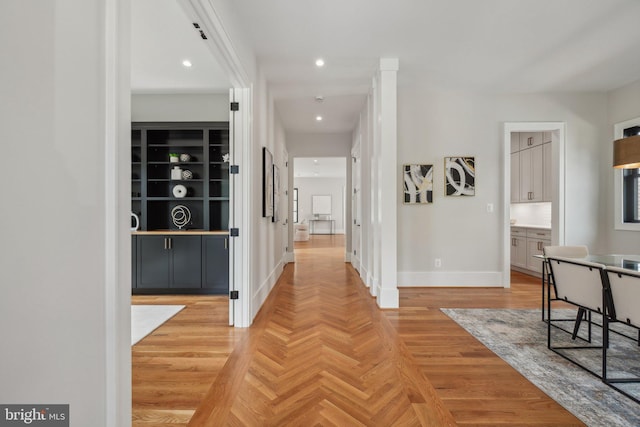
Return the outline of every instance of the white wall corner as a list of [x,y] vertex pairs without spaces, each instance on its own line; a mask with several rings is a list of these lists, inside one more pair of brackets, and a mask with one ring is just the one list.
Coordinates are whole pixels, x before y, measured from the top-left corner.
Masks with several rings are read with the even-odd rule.
[[347,251],[345,251],[345,253],[344,262],[349,263],[351,262],[351,253]]
[[295,261],[295,252],[286,252],[283,259],[285,264],[290,263],[294,263]]
[[398,272],[398,287],[503,287],[503,276],[501,271],[458,272],[449,271],[447,272],[440,272],[427,271],[423,272]]
[[399,69],[399,59],[397,58],[380,58],[380,62],[379,66],[381,71],[398,71]]
[[399,308],[399,292],[397,287],[390,288],[378,286],[377,291],[377,299],[376,297],[377,304],[380,308],[387,309]]
[[283,271],[284,265],[282,261],[279,261],[276,265],[267,278],[263,282],[252,296],[252,304],[251,306],[254,312],[252,314],[252,319],[254,319],[258,311],[274,287],[281,275]]

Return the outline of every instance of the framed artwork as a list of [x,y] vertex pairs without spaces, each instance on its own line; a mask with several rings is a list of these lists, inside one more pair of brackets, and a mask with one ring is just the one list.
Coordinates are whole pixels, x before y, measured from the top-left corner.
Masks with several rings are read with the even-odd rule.
[[445,196],[475,196],[475,157],[445,157]]
[[403,196],[405,204],[426,204],[433,203],[433,165],[429,164],[404,164],[403,168],[404,194]]
[[263,183],[263,208],[262,217],[269,217],[273,216],[273,157],[269,150],[265,147],[263,147],[263,169],[262,173]]
[[277,222],[279,219],[280,188],[280,183],[279,170],[278,166],[274,164],[273,167],[273,198],[272,196],[273,204],[273,208],[272,210],[273,214],[272,218],[272,222]]

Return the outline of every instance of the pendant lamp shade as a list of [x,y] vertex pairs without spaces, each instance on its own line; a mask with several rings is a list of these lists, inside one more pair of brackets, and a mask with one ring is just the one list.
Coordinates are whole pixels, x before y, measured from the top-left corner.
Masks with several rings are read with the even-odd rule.
[[614,141],[613,152],[613,168],[630,169],[640,168],[640,135],[633,136],[620,139]]

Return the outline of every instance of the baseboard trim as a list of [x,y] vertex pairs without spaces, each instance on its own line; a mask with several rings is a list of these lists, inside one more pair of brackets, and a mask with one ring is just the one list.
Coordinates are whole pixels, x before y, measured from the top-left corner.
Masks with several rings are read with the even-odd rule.
[[502,280],[502,273],[498,271],[481,271],[479,272],[398,272],[398,287],[504,287]]
[[277,263],[273,270],[256,291],[252,296],[252,304],[251,306],[254,312],[252,314],[252,319],[254,319],[256,315],[266,300],[270,292],[271,292],[282,273],[284,268],[283,257],[283,260]]

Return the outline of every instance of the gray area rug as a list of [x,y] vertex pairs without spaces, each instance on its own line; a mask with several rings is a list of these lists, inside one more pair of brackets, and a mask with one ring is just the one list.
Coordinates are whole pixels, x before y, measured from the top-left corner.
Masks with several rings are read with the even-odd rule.
[[[540,310],[480,309],[440,309],[446,314],[535,385],[589,426],[640,426],[640,405],[605,384],[598,378],[547,349],[547,324],[541,321]],[[609,364],[614,366],[607,372],[629,376],[640,373],[640,349],[635,341],[610,333],[611,342]],[[572,358],[579,357],[582,363],[601,374],[601,349],[593,350],[570,350],[565,353]],[[574,345],[589,345],[583,341],[571,341],[569,334],[552,327],[553,346]],[[551,318],[575,318],[575,310],[554,310]],[[621,386],[630,394],[640,398],[640,383]],[[593,327],[592,345],[600,345],[601,328]],[[573,328],[573,322],[561,322],[565,328]],[[624,326],[633,337],[638,332]],[[580,335],[586,337],[586,328],[583,324]]]

